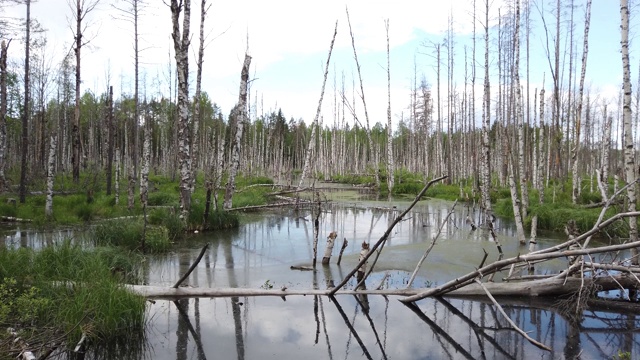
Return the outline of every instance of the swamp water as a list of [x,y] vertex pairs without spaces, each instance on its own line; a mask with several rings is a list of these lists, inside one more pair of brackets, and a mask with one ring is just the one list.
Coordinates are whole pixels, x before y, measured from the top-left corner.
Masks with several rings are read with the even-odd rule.
[[[160,300],[148,304],[148,324],[144,340],[107,349],[97,349],[86,358],[133,359],[516,359],[590,359],[633,358],[640,354],[639,320],[634,314],[604,311],[586,311],[577,319],[564,313],[562,303],[525,298],[499,299],[509,317],[533,338],[552,348],[551,352],[538,349],[513,330],[489,300],[425,299],[410,307],[403,305],[396,296],[340,296],[334,298],[311,296],[203,298],[176,301]],[[240,229],[194,235],[170,253],[151,257],[145,264],[144,279],[148,285],[172,286],[195,260],[204,244],[210,244],[207,253],[186,282],[193,287],[239,287],[251,289],[269,288],[276,292],[283,286],[293,289],[326,289],[339,281],[355,266],[362,241],[376,242],[396,216],[408,206],[410,202],[393,202],[397,209],[387,202],[343,201],[324,205],[320,220],[317,271],[292,270],[290,266],[310,266],[313,255],[313,219],[310,209],[294,210],[282,209],[256,214],[244,214]],[[421,201],[394,229],[366,286],[375,289],[382,281],[382,288],[404,288],[416,264],[437,232],[453,203],[439,200]],[[486,249],[488,262],[497,259],[497,249],[486,231],[471,231],[465,221],[469,210],[459,203],[456,210],[445,224],[434,248],[420,270],[413,286],[420,287],[437,285],[473,270],[480,264]],[[512,223],[497,220],[495,226],[506,257],[527,251],[516,242]],[[5,245],[40,247],[51,238],[36,233],[15,231],[5,236]],[[330,266],[320,265],[327,236],[332,230],[338,233]],[[556,259],[536,272],[558,271],[566,266],[566,259]],[[539,238],[538,247],[546,247],[561,241],[559,237]],[[344,237],[348,242],[340,267],[336,263]],[[353,288],[356,282],[352,279],[346,288]],[[496,274],[496,282],[506,274]]]

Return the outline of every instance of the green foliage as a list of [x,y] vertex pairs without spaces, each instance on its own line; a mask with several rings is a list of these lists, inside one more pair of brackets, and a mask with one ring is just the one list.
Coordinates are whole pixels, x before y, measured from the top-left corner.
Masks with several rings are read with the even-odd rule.
[[219,211],[210,212],[209,217],[207,224],[207,229],[212,230],[224,229],[237,228],[239,225],[239,220],[238,215],[228,212],[219,210]]
[[89,222],[93,220],[95,216],[95,213],[94,206],[91,204],[84,203],[77,206],[74,211],[77,217],[81,220],[85,222]]
[[147,227],[146,232],[144,229],[144,222],[140,219],[117,219],[103,222],[93,227],[91,235],[95,245],[100,246],[117,246],[132,250],[138,250],[142,248],[143,232],[146,234],[145,241],[145,251],[154,252],[163,252],[168,250],[171,245],[171,241],[169,229],[162,224]]
[[375,180],[373,175],[366,175],[348,174],[343,175],[334,175],[331,180],[340,183],[356,185],[370,185],[375,184]]
[[51,300],[40,296],[40,290],[36,287],[20,284],[19,286],[15,278],[9,277],[3,279],[0,283],[0,323],[6,323],[13,319],[17,319],[22,323],[32,323],[42,316],[50,304]]
[[273,289],[273,282],[272,284],[268,278],[261,286],[262,289],[268,290]]
[[631,360],[632,358],[631,353],[627,351],[627,352],[620,350],[618,350],[618,353],[611,358],[614,360]]
[[17,216],[17,206],[12,204],[7,203],[7,199],[0,199],[0,216],[15,217]]
[[148,218],[149,223],[151,224],[160,226],[161,225],[167,228],[168,232],[167,234],[170,241],[174,241],[181,237],[185,230],[184,223],[177,214],[173,211],[169,209],[154,209],[150,211]]
[[257,176],[249,177],[239,176],[237,179],[237,187],[247,186],[257,184],[274,184],[274,181],[270,178],[263,176]]
[[460,198],[460,187],[457,185],[448,185],[439,183],[431,186],[426,192],[426,196],[436,198],[449,200],[453,201]]
[[165,252],[169,250],[172,244],[170,240],[168,228],[164,226],[148,225],[145,234],[146,234],[145,241],[145,249],[151,252]]
[[148,206],[160,206],[177,205],[179,202],[179,197],[175,193],[161,192],[158,191],[149,193],[148,198]]
[[[119,283],[123,279],[134,280],[138,270],[139,258],[113,248],[109,249],[98,248],[90,251],[66,241],[60,245],[47,247],[36,251],[28,248],[12,249],[4,248],[0,249],[0,303],[0,322],[18,324],[20,328],[33,332],[54,330],[60,335],[76,341],[83,331],[91,338],[108,339],[117,336],[125,336],[133,332],[142,331],[144,327],[145,307],[145,299],[126,291]],[[118,269],[118,273],[129,274],[124,276],[114,276],[114,269]]]
[[92,228],[91,234],[91,238],[96,246],[121,246],[128,249],[137,249],[141,246],[142,240],[143,223],[136,219],[115,219],[101,222]]
[[237,192],[233,198],[233,207],[240,207],[256,205],[263,205],[268,203],[267,199],[266,192],[264,188],[256,187],[247,189],[246,191]]

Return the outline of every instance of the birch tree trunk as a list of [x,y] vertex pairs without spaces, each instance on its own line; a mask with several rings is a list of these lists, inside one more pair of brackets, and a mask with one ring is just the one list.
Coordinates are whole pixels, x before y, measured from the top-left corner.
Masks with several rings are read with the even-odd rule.
[[[609,154],[611,146],[611,136],[612,118],[608,115],[607,110],[607,104],[605,104],[603,108],[603,123],[602,146],[600,163],[601,173],[601,177],[599,180],[604,186],[604,191],[606,191],[608,187],[609,167]],[[602,194],[603,200],[608,197],[606,194]]]
[[115,152],[115,157],[114,164],[115,168],[114,181],[115,203],[117,205],[119,204],[120,184],[120,157],[121,157],[119,148],[116,147]]
[[235,133],[235,138],[232,145],[231,155],[231,159],[228,178],[226,186],[223,208],[226,210],[232,209],[232,199],[235,189],[235,178],[239,169],[241,150],[241,143],[244,123],[247,121],[247,87],[249,75],[249,68],[251,60],[251,57],[246,52],[241,73],[241,78],[238,103],[234,108],[231,113],[235,123],[236,128]]
[[321,111],[322,105],[328,73],[331,56],[337,33],[338,22],[336,21],[334,32],[330,46],[329,52],[325,66],[324,77],[319,101],[316,114],[314,120],[312,124],[312,132],[310,141],[306,151],[305,160],[301,177],[298,184],[298,188],[302,188],[304,180],[308,175],[312,160],[311,158],[314,151],[315,145],[315,139],[316,129]]
[[491,160],[489,130],[490,132],[490,108],[491,100],[490,96],[489,65],[489,0],[485,0],[486,11],[485,14],[485,72],[484,85],[483,108],[482,137],[482,168],[481,185],[482,207],[487,217],[491,211],[490,187],[491,185]]
[[388,18],[385,22],[386,33],[387,37],[387,69],[388,91],[387,123],[387,180],[389,197],[391,197],[394,185],[394,171],[393,148],[393,143],[391,115],[391,110],[390,67],[390,60],[389,37],[389,22]]
[[516,236],[520,244],[526,244],[526,238],[524,234],[524,230],[522,216],[520,208],[520,201],[518,197],[517,185],[515,179],[515,168],[513,158],[513,156],[509,156],[508,159],[509,164],[508,165],[509,169],[508,180],[510,189],[512,204],[516,226]]
[[[624,144],[625,169],[626,183],[630,184],[636,181],[635,157],[633,139],[632,124],[631,101],[631,82],[629,58],[629,46],[628,42],[629,28],[629,13],[628,0],[620,0],[621,26],[621,41],[622,57],[623,79],[623,89],[624,93],[623,102]],[[627,211],[634,212],[636,208],[636,184],[627,187]],[[629,218],[629,242],[637,242],[638,236],[637,222],[635,218]],[[639,263],[637,248],[632,248],[632,263],[636,265]]]
[[146,218],[146,209],[148,201],[148,187],[149,169],[151,154],[151,137],[150,130],[151,132],[151,127],[149,123],[151,120],[149,115],[145,116],[144,129],[143,127],[144,135],[143,147],[142,162],[141,174],[140,187],[140,199],[142,207]]
[[[539,128],[538,131],[538,160],[536,176],[534,179],[535,186],[538,191],[538,198],[539,204],[543,204],[544,200],[544,185],[543,181],[544,165],[544,138],[544,101],[545,97],[544,80],[543,78],[543,87],[540,92]],[[536,213],[532,219],[530,240],[529,245],[529,252],[534,251],[537,243],[536,236],[537,238],[537,230],[538,216]]]
[[[214,203],[214,211],[218,211],[218,190],[220,187],[225,167],[224,155],[224,151],[225,139],[224,132],[221,128],[218,132],[217,149],[216,153],[217,157],[214,164],[215,168],[213,184],[213,190],[212,188]],[[222,126],[219,127],[222,128]]]
[[199,33],[199,43],[198,58],[196,63],[197,67],[196,79],[196,83],[193,120],[191,164],[194,175],[192,176],[191,191],[193,193],[195,189],[195,183],[198,164],[198,160],[199,142],[198,138],[199,128],[201,121],[201,89],[202,69],[204,53],[204,24],[206,15],[209,7],[206,4],[206,0],[201,0],[201,13]]
[[591,5],[592,1],[591,0],[587,0],[585,15],[585,22],[583,46],[581,74],[579,88],[579,95],[576,109],[574,147],[572,157],[573,162],[572,167],[572,171],[573,175],[572,179],[573,183],[572,194],[572,200],[575,205],[577,203],[579,192],[578,160],[578,155],[580,147],[580,140],[581,124],[583,100],[584,88],[584,83],[586,71],[588,50],[588,38],[590,26]]
[[5,176],[6,158],[7,158],[6,149],[7,149],[6,142],[6,123],[7,101],[7,61],[8,43],[3,39],[0,45],[0,192],[4,192],[7,187],[7,184]]
[[53,191],[54,183],[55,167],[56,159],[57,137],[55,133],[50,136],[50,143],[48,156],[47,169],[47,190],[45,208],[45,215],[47,219],[52,219],[53,215]]
[[24,104],[22,113],[21,148],[21,163],[19,191],[19,199],[20,203],[24,204],[26,200],[26,180],[28,155],[29,139],[28,132],[29,128],[30,106],[30,69],[29,65],[30,55],[30,29],[31,25],[30,10],[31,0],[25,0],[26,9],[25,38],[25,55],[24,64],[25,68],[24,79]]
[[[520,74],[519,70],[520,62],[520,43],[519,39],[520,23],[520,0],[516,0],[515,24],[514,39],[514,68],[515,90],[515,98],[513,104],[516,109],[516,115],[518,130],[518,170],[519,168],[521,202],[519,205],[521,217],[521,221],[526,218],[529,204],[528,183],[525,168],[525,144],[524,121],[522,96],[520,82]],[[524,230],[522,233],[521,243],[524,244]]]
[[113,169],[114,149],[115,131],[115,127],[113,115],[113,86],[109,86],[109,93],[106,106],[107,108],[106,120],[107,128],[107,156],[106,179],[106,195],[111,195],[112,189]]
[[[191,180],[189,128],[188,64],[188,53],[190,40],[189,36],[190,20],[190,0],[185,0],[178,2],[178,0],[171,0],[171,8],[173,29],[172,36],[174,45],[177,75],[178,79],[178,119],[177,123],[178,157],[180,176],[180,217],[186,223],[190,209],[191,203]],[[184,9],[182,29],[182,37],[179,22],[179,14]]]
[[338,234],[334,231],[332,231],[327,238],[327,244],[326,242],[325,252],[322,260],[322,264],[324,265],[329,264],[333,249],[335,244],[335,240]]

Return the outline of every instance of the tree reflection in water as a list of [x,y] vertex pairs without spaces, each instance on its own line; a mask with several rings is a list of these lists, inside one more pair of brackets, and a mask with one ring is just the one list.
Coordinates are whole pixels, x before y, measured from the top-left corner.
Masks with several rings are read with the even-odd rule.
[[[321,296],[267,297],[224,298],[180,300],[178,312],[173,302],[160,299],[149,307],[149,325],[144,346],[137,342],[137,351],[116,358],[190,359],[194,358],[253,359],[359,359],[363,358],[424,359],[506,359],[604,358],[624,353],[636,358],[640,352],[640,325],[635,314],[591,306],[577,317],[569,318],[555,299],[498,299],[508,316],[533,338],[551,347],[551,353],[538,349],[513,331],[491,303],[481,299],[426,299],[408,308],[394,296],[369,295],[365,298],[338,296],[333,299]],[[313,233],[305,220],[311,218],[306,210],[277,212],[247,216],[241,229],[200,235],[184,243],[173,253],[153,256],[145,266],[144,280],[153,285],[172,285],[196,258],[204,242],[211,244],[205,258],[188,280],[190,286],[259,288],[269,281],[276,293],[283,286],[300,289],[312,288],[323,289],[330,288],[356,265],[360,245],[363,240],[378,239],[393,215],[393,210],[375,209],[365,206],[330,205],[324,208],[320,226],[320,240],[333,230],[350,240],[340,266],[335,264],[336,258],[326,267],[319,265],[315,271],[290,271],[290,265],[310,265]],[[401,288],[452,204],[448,202],[428,201],[415,209],[410,218],[398,225],[366,286],[375,287],[386,272],[391,274],[384,286]],[[453,214],[435,248],[418,275],[416,287],[426,283],[439,284],[478,265],[484,248],[495,258],[495,245],[479,232],[470,233],[465,223],[466,210],[462,207]],[[496,224],[505,253],[516,254],[520,251],[509,223],[499,220]],[[538,245],[547,246],[560,240],[541,237]],[[105,354],[94,353],[87,358],[105,358]],[[560,259],[556,265],[563,268],[567,263]],[[536,268],[536,271],[554,271],[550,269]],[[347,286],[354,287],[353,279]]]

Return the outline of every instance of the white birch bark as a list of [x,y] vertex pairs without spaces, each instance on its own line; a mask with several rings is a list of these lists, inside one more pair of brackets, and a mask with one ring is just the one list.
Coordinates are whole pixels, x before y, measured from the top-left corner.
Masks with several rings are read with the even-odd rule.
[[0,46],[0,192],[4,191],[7,185],[5,176],[6,156],[7,158],[6,149],[7,149],[6,142],[6,123],[7,101],[7,59],[8,43],[2,39]]
[[[180,216],[182,220],[186,222],[190,210],[191,200],[191,165],[189,131],[189,106],[188,83],[188,53],[190,40],[189,36],[190,22],[190,0],[185,0],[178,2],[178,0],[171,0],[172,26],[173,31],[172,35],[175,53],[176,67],[178,82],[178,123],[177,129],[178,145],[178,157],[180,176]],[[182,34],[180,29],[179,20],[180,12],[184,11],[183,15]]]
[[524,232],[523,222],[520,207],[520,202],[518,196],[517,185],[515,179],[515,167],[513,163],[513,156],[509,156],[508,172],[508,180],[511,196],[514,215],[516,226],[516,236],[520,244],[526,244],[526,238]]
[[54,132],[50,137],[50,143],[48,156],[47,169],[47,190],[45,208],[45,215],[47,219],[51,219],[53,215],[53,194],[54,180],[56,159],[57,137]]
[[247,89],[249,74],[249,69],[251,60],[251,56],[245,53],[245,57],[241,73],[241,78],[238,103],[232,111],[232,116],[233,116],[236,128],[234,141],[232,145],[231,156],[231,160],[229,168],[229,174],[226,186],[223,208],[226,210],[232,209],[232,199],[235,189],[235,178],[239,169],[241,152],[241,143],[243,132],[244,123],[247,121]]
[[525,145],[524,122],[521,87],[520,84],[520,73],[519,69],[520,59],[520,44],[519,40],[520,22],[520,0],[516,0],[515,24],[514,39],[514,63],[515,97],[514,105],[516,108],[516,115],[518,130],[518,165],[521,189],[521,201],[520,205],[521,215],[521,220],[526,217],[529,204],[528,183],[525,168]]
[[390,67],[390,60],[389,37],[389,21],[388,18],[385,22],[386,33],[387,37],[387,69],[388,91],[387,121],[387,181],[389,196],[391,196],[393,190],[394,184],[394,172],[393,149],[392,123],[391,120],[391,110]]
[[322,264],[329,264],[333,249],[335,244],[335,240],[338,234],[334,231],[332,231],[327,238],[327,241],[324,254],[322,261]]
[[149,176],[150,156],[151,158],[150,149],[151,145],[150,124],[147,123],[151,121],[148,115],[145,120],[144,127],[144,139],[143,144],[142,165],[141,170],[140,191],[140,195],[141,205],[145,208],[147,207],[148,193],[148,180]]
[[194,174],[191,179],[191,184],[190,191],[193,193],[195,189],[196,170],[193,170],[198,168],[198,162],[199,140],[198,136],[201,119],[201,87],[202,69],[204,53],[204,24],[206,15],[209,7],[206,4],[206,0],[201,0],[201,13],[199,33],[199,43],[198,58],[196,63],[197,67],[196,80],[196,86],[194,98],[195,98],[193,121],[191,163],[192,171]]
[[117,205],[119,204],[120,184],[120,152],[119,148],[115,148],[115,156],[114,165],[115,169],[114,180],[115,202],[116,206]]
[[[608,115],[607,110],[607,106],[605,103],[603,110],[603,128],[601,157],[600,161],[601,175],[599,181],[604,185],[603,188],[605,192],[608,188],[609,166],[609,154],[611,146],[611,138],[612,118]],[[607,194],[603,192],[602,196],[603,199],[607,198]]]
[[[534,179],[535,188],[538,189],[538,198],[539,204],[543,204],[544,200],[544,186],[543,182],[544,164],[543,158],[544,152],[544,143],[545,139],[544,132],[544,100],[545,96],[544,83],[543,79],[543,87],[540,92],[539,124],[538,135],[538,159],[536,176]],[[532,217],[531,234],[529,242],[529,252],[534,251],[537,243],[536,236],[537,238],[537,229],[538,217],[537,214]]]
[[485,0],[486,9],[485,18],[485,72],[484,85],[483,108],[482,137],[482,150],[481,169],[482,173],[481,178],[481,188],[482,204],[487,217],[491,211],[491,202],[489,193],[491,184],[491,168],[490,163],[491,159],[489,134],[490,128],[490,104],[491,100],[490,95],[489,68],[489,0]]
[[306,151],[305,160],[302,173],[298,184],[298,188],[302,188],[305,179],[308,176],[312,161],[312,155],[314,151],[315,147],[315,139],[316,129],[321,112],[327,77],[328,75],[329,67],[331,56],[337,33],[338,22],[336,21],[334,32],[330,46],[329,52],[326,63],[325,67],[324,76],[320,97],[316,113],[314,120],[312,124],[312,132],[310,141]]
[[221,186],[222,176],[224,172],[225,167],[224,154],[224,148],[225,140],[224,131],[219,131],[218,135],[218,139],[217,156],[215,164],[214,163],[215,168],[213,189],[214,207],[214,211],[218,211],[218,190]]
[[[623,102],[624,144],[625,170],[626,183],[629,184],[636,181],[635,154],[634,150],[632,124],[631,101],[632,90],[631,89],[631,82],[629,58],[629,45],[628,41],[629,31],[629,9],[628,0],[620,0],[621,26],[621,41],[622,57],[623,79],[623,89],[624,93]],[[627,211],[634,212],[636,208],[636,184],[627,187]],[[629,242],[636,242],[638,238],[637,220],[634,218],[629,218]],[[632,248],[632,263],[637,265],[639,261],[637,248]]]
[[576,109],[574,145],[572,157],[573,162],[572,167],[573,180],[572,195],[572,201],[576,205],[579,193],[578,159],[578,155],[580,147],[580,140],[581,124],[583,100],[584,88],[584,83],[586,72],[588,48],[588,38],[590,26],[591,5],[592,1],[591,0],[587,0],[585,15],[585,22],[583,46],[581,74],[579,88],[579,95]]

